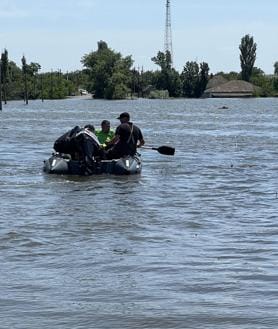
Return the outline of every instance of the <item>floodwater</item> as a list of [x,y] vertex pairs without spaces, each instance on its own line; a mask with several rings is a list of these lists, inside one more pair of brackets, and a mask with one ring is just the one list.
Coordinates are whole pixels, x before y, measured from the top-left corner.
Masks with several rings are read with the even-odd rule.
[[[1,208],[0,231],[0,329],[97,328],[101,329],[148,328],[168,329],[172,328],[191,329],[277,329],[278,322],[278,99],[229,99],[100,101],[80,98],[57,101],[30,101],[28,106],[18,102],[9,102],[0,114],[0,202]],[[73,126],[91,123],[98,127],[102,119],[110,119],[113,126],[118,124],[117,116],[124,111],[129,111],[134,122],[142,128],[147,146],[169,145],[176,148],[175,156],[164,156],[153,150],[142,150],[143,168],[141,175],[126,177],[109,176],[77,177],[47,175],[42,172],[43,159],[50,157],[54,140]]]

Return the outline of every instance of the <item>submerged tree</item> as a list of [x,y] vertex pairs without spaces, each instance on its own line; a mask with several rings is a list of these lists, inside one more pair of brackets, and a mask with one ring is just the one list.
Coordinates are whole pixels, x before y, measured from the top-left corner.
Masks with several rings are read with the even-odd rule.
[[6,48],[3,53],[1,55],[1,77],[3,84],[3,91],[4,101],[6,105],[7,103],[7,89],[8,71],[9,62],[8,59],[8,52]]
[[156,78],[155,85],[156,89],[161,90],[168,90],[169,96],[172,97],[176,97],[180,96],[181,90],[181,83],[179,73],[172,67],[172,63],[171,54],[169,51],[163,52],[159,51],[156,57],[153,57],[151,60],[160,67],[161,70],[155,73],[154,76]]
[[274,74],[277,75],[278,75],[278,62],[277,60],[274,64]]
[[188,97],[196,97],[196,92],[198,87],[199,79],[199,66],[197,62],[192,62],[187,61],[185,65],[182,72],[181,76],[182,82],[182,92],[183,96]]
[[201,64],[200,62],[199,82],[198,90],[197,94],[199,95],[199,97],[202,95],[206,88],[209,78],[209,66],[206,62],[202,62]]
[[24,79],[24,99],[26,104],[28,104],[28,98],[27,81],[27,76],[28,68],[25,56],[23,54],[22,60],[21,58],[22,66],[22,71]]
[[250,80],[255,62],[256,58],[256,52],[257,46],[253,39],[253,37],[249,35],[245,35],[241,40],[241,44],[239,46],[240,51],[241,73],[241,78],[246,81],[250,81]]
[[183,96],[188,97],[201,97],[206,87],[209,77],[209,68],[208,64],[204,62],[199,65],[196,61],[190,61],[192,62],[187,61],[183,69],[183,71],[181,75],[182,85],[182,90]]
[[2,69],[1,60],[0,63],[0,111],[2,111],[2,72],[1,74]]
[[156,57],[152,57],[151,60],[161,68],[161,71],[168,70],[172,69],[171,68],[171,64],[172,62],[171,57],[171,53],[168,51],[167,51],[164,53],[160,51],[159,51]]
[[123,57],[120,53],[116,52],[108,47],[107,43],[103,41],[99,41],[97,50],[83,56],[81,61],[88,70],[90,78],[90,82],[88,88],[89,91],[93,93],[96,98],[121,99],[126,98],[130,91],[128,87],[132,78],[132,74],[131,67],[133,63],[131,56]]

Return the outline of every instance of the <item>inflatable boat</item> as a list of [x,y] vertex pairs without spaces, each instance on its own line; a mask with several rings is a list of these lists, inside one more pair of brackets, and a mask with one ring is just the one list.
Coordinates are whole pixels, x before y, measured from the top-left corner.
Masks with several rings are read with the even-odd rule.
[[105,174],[124,175],[139,174],[142,169],[142,164],[140,155],[138,153],[134,156],[128,156],[123,158],[110,160],[105,160],[95,161],[89,166],[85,166],[82,162],[75,160],[71,159],[70,155],[58,153],[54,153],[49,159],[45,160],[43,168],[44,172],[51,174],[66,175],[94,175]]

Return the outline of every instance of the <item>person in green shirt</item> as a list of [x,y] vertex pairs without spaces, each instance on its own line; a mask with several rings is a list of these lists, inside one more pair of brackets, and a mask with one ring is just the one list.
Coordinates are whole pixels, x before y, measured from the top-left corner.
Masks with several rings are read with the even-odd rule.
[[96,135],[99,141],[103,148],[105,148],[113,139],[115,135],[114,131],[110,129],[110,122],[107,120],[103,120],[101,123],[101,130],[96,130]]

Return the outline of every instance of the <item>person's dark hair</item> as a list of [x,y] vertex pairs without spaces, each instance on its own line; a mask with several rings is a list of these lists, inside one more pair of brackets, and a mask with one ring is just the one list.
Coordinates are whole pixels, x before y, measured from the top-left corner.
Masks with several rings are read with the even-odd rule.
[[122,112],[118,118],[117,116],[117,119],[121,119],[126,118],[129,120],[130,120],[130,114],[127,112],[123,112],[123,114]]
[[104,120],[101,122],[101,126],[106,125],[110,125],[110,121],[106,120]]
[[125,123],[121,124],[118,128],[118,133],[120,137],[120,140],[125,141],[127,141],[129,138],[131,133],[131,129],[128,123]]

